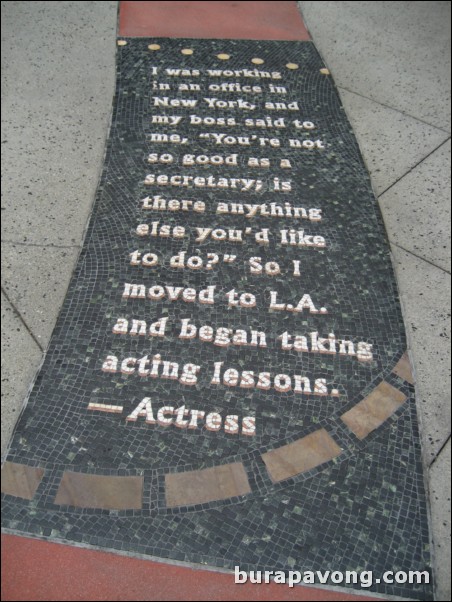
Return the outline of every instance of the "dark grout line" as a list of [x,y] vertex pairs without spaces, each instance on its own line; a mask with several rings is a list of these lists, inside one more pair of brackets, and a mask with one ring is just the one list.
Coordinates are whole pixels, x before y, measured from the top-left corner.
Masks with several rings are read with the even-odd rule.
[[438,150],[452,138],[450,136],[442,142],[424,157],[419,161],[404,174],[401,176],[383,191],[378,195],[378,199],[381,197],[389,190],[409,174],[434,153]]
[[3,287],[1,287],[1,291],[13,309],[13,310],[24,326],[26,330],[37,345],[41,352],[42,353],[44,353],[44,350],[40,343],[36,338],[32,331],[31,330],[28,326],[21,314],[16,307],[6,292]]
[[45,244],[27,243],[8,240],[1,240],[1,243],[10,244],[21,246],[39,247],[41,248],[48,247],[52,248],[71,249],[75,248],[80,249],[82,245],[65,245]]
[[449,435],[433,459],[430,463],[428,468],[430,469],[436,461],[443,451],[450,440],[451,439],[451,435],[449,433]]
[[375,103],[380,105],[391,110],[398,112],[403,115],[409,117],[422,123],[428,126],[443,132],[450,137],[452,133],[446,129],[432,124],[422,119],[382,102],[374,99],[370,97],[350,89],[343,86],[337,85],[337,88],[348,92]]
[[421,260],[442,271],[451,276],[451,272],[437,265],[431,261],[425,258],[418,255],[412,251],[391,240],[389,240],[390,243],[411,255]]

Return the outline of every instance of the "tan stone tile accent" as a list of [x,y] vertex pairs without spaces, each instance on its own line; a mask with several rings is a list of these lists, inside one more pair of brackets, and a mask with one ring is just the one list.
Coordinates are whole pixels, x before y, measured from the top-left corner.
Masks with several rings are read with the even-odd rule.
[[366,397],[341,416],[342,420],[359,439],[364,439],[367,435],[378,427],[390,417],[406,399],[406,395],[388,383],[383,381]]
[[141,509],[142,505],[143,478],[139,476],[108,476],[87,474],[71,472],[64,472],[55,500],[55,504],[77,506],[75,507],[113,509],[123,510],[130,509]]
[[415,382],[409,358],[406,351],[405,353],[394,367],[393,372],[398,376],[411,384]]
[[325,429],[320,429],[296,441],[263,454],[262,457],[272,481],[277,482],[284,480],[311,469],[338,456],[341,452],[341,449],[330,436]]
[[11,462],[5,462],[2,468],[1,481],[1,491],[3,493],[30,500],[33,498],[45,472],[44,469]]
[[231,463],[201,470],[167,474],[165,478],[167,507],[185,506],[205,503],[237,496],[249,494],[251,490],[245,470],[242,463]]

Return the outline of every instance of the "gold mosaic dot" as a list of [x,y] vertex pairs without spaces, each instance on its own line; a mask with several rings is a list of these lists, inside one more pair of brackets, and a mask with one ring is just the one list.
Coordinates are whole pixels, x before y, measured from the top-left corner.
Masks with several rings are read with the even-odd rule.
[[287,63],[286,66],[286,68],[294,70],[299,68],[299,65],[295,63]]
[[217,58],[221,60],[228,60],[230,57],[230,55],[223,53],[217,55]]
[[260,58],[255,58],[251,59],[251,61],[253,64],[259,64],[259,65],[264,63],[264,60]]
[[127,41],[125,40],[118,40],[117,43],[118,46],[123,46],[127,45]]
[[160,49],[161,48],[159,44],[150,44],[149,46],[148,44],[148,49],[152,51],[155,51]]
[[192,55],[194,52],[194,50],[189,48],[184,48],[186,49],[182,49],[181,52],[184,55]]
[[321,68],[320,71],[321,74],[328,75],[330,74],[330,71],[326,68]]

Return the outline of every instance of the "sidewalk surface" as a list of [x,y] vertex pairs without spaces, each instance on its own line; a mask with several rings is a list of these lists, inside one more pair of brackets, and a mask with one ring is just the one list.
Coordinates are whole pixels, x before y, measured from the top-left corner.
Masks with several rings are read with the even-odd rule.
[[[450,279],[450,2],[299,2],[299,6],[311,36],[333,76],[369,170],[389,236],[416,378],[416,389],[425,474],[430,497],[432,536],[438,600],[450,599],[450,357],[449,345]],[[2,280],[2,454],[47,346],[79,253],[102,166],[114,88],[117,14],[117,2],[2,2],[2,38],[5,42],[2,63],[3,103],[2,141],[4,153],[3,179]],[[8,544],[4,549],[14,555],[14,545]],[[6,599],[16,599],[9,588]],[[264,15],[268,3],[260,3]]]

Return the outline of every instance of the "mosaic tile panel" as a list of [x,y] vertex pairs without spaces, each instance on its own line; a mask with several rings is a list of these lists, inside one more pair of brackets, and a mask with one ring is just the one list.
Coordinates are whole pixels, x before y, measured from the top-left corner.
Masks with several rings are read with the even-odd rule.
[[[384,227],[356,141],[331,78],[312,43],[140,38],[119,40],[117,63],[117,85],[103,171],[84,243],[46,358],[13,436],[4,471],[15,465],[24,466],[19,484],[7,476],[3,499],[3,527],[22,533],[171,559],[229,568],[288,570],[430,570],[428,529],[413,384],[399,302]],[[374,584],[371,591],[431,600],[431,585]],[[32,489],[21,495],[30,474],[39,475]]]

